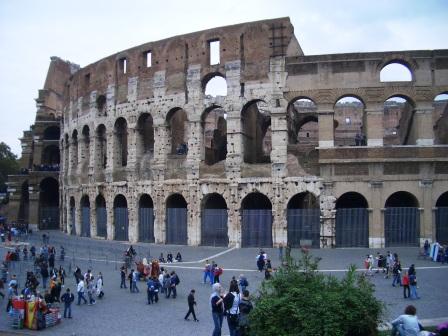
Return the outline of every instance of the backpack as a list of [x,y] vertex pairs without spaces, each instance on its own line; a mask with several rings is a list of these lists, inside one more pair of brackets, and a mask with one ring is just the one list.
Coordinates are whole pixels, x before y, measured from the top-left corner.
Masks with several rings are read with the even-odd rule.
[[228,293],[224,298],[223,302],[224,304],[224,309],[227,311],[231,309],[233,305],[234,298],[235,298],[233,294],[232,293]]

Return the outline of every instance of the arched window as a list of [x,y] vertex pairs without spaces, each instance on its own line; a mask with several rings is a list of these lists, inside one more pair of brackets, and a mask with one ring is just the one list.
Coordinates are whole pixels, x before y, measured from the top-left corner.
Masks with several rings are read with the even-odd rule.
[[81,156],[82,154],[81,160],[82,158],[82,171],[84,172],[88,172],[88,168],[90,159],[90,131],[89,126],[85,125],[82,130],[82,151]]
[[78,134],[77,130],[74,130],[72,134],[72,138],[70,156],[71,163],[72,169],[72,173],[76,173],[76,171],[78,163]]
[[114,154],[116,155],[115,164],[123,167],[127,166],[128,146],[128,138],[127,121],[123,118],[118,118],[115,123],[114,127],[115,131],[115,143]]
[[188,120],[186,112],[182,108],[177,108],[170,111],[167,116],[167,123],[169,128],[171,145],[171,154],[186,155],[188,151],[188,141],[187,137],[188,133]]
[[383,67],[380,73],[380,81],[383,82],[410,81],[412,81],[412,74],[408,66],[401,63],[395,61],[390,63]]
[[105,125],[101,124],[97,127],[96,134],[96,154],[95,167],[97,172],[101,172],[102,171],[106,168],[107,164],[107,147],[106,130]]
[[219,96],[227,96],[227,84],[226,79],[222,75],[218,73],[214,73],[204,78],[203,84],[205,91],[205,95],[208,96],[214,97]]
[[433,103],[434,109],[433,120],[435,136],[435,144],[448,144],[448,93],[443,93],[436,96]]
[[139,118],[137,124],[138,135],[137,144],[137,151],[140,156],[146,155],[153,156],[154,148],[154,133],[153,120],[152,116],[148,113],[143,113]]
[[367,145],[363,127],[363,122],[364,105],[362,101],[356,97],[352,96],[345,96],[336,102],[334,109],[334,119],[336,122],[337,126],[334,133],[335,146],[363,146]]
[[44,137],[44,140],[59,140],[60,136],[60,128],[57,126],[50,126],[45,129],[43,137]]
[[416,141],[415,136],[415,132],[412,132],[412,128],[416,126],[413,124],[414,110],[414,104],[410,99],[404,96],[395,95],[391,97],[384,102],[384,115],[383,119],[384,133],[384,137],[383,139],[384,145],[415,145]]
[[227,114],[224,109],[218,107],[214,107],[205,111],[202,117],[204,151],[205,163],[208,165],[212,165],[218,162],[226,159],[227,149]]
[[58,166],[60,162],[60,156],[59,147],[55,145],[50,145],[45,147],[42,153],[42,159],[41,161],[44,166],[44,170],[54,170],[58,169]]

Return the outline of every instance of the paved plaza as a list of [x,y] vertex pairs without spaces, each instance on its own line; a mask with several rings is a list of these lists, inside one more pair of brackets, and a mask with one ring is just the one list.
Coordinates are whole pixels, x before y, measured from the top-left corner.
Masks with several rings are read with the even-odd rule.
[[[144,281],[138,284],[141,293],[133,294],[127,289],[119,289],[120,280],[119,269],[123,259],[122,254],[129,244],[113,241],[106,241],[75,237],[52,231],[50,235],[50,245],[54,245],[58,251],[62,244],[66,250],[66,260],[62,263],[67,272],[66,285],[76,293],[75,281],[72,274],[76,266],[81,267],[83,273],[90,267],[95,277],[101,271],[104,277],[105,297],[92,306],[84,305],[79,306],[73,305],[73,319],[63,319],[62,324],[40,331],[16,331],[10,328],[8,316],[5,312],[6,299],[2,299],[2,306],[0,316],[0,334],[15,332],[27,334],[58,335],[146,335],[154,332],[165,335],[211,335],[213,326],[209,304],[210,286],[202,284],[204,259],[213,260],[225,270],[220,281],[227,289],[232,276],[246,275],[250,284],[248,288],[253,294],[259,286],[264,276],[256,270],[256,255],[259,250],[250,248],[242,249],[162,245],[138,243],[134,245],[139,257],[158,257],[161,252],[175,254],[180,251],[184,259],[184,263],[174,263],[167,266],[168,270],[175,270],[179,276],[178,297],[174,299],[161,298],[156,305],[146,305],[146,287]],[[443,318],[447,316],[446,303],[448,299],[448,266],[416,257],[418,253],[417,248],[395,248],[390,251],[397,252],[401,259],[403,268],[413,263],[416,265],[420,299],[412,302],[417,307],[419,319]],[[341,277],[350,264],[354,264],[361,269],[366,253],[374,254],[378,251],[385,253],[386,249],[360,249],[333,249],[311,250],[312,255],[321,258],[319,270]],[[386,279],[379,273],[372,277],[377,296],[387,304],[386,320],[399,315],[410,301],[403,299],[402,288],[391,287],[392,279]],[[183,317],[187,310],[187,296],[192,288],[196,289],[197,315],[200,322],[184,321]],[[11,271],[19,276],[20,287],[24,285],[24,276],[27,270],[32,270],[32,263],[18,262]],[[39,248],[42,241],[41,232],[28,237],[27,241]],[[273,263],[273,267],[278,266],[278,249],[265,249]],[[224,320],[223,335],[228,335],[227,324]],[[294,249],[291,256],[298,256],[301,251]],[[7,248],[2,244],[1,249],[3,258]]]

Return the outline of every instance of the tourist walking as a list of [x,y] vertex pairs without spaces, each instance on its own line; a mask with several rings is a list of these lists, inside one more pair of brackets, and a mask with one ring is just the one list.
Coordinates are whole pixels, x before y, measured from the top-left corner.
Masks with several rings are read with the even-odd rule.
[[153,279],[149,277],[146,284],[147,286],[147,302],[148,304],[152,304],[154,303],[155,285],[154,281]]
[[213,281],[211,273],[211,263],[210,265],[209,260],[206,260],[203,272],[203,283],[205,284],[207,283],[207,279],[209,279],[211,285],[212,283],[213,285]]
[[81,277],[78,282],[77,287],[78,300],[77,305],[81,305],[81,300],[83,300],[85,305],[86,303],[87,305],[87,301],[84,295],[85,291],[85,286],[83,278]]
[[132,270],[132,288],[131,292],[139,293],[139,290],[137,286],[137,282],[139,278],[139,272],[136,270]]
[[120,288],[127,288],[126,283],[126,271],[124,266],[123,265],[120,269],[120,275],[121,279]]
[[103,295],[104,297],[103,286],[103,276],[101,272],[99,272],[98,278],[96,284],[96,294],[99,299],[102,299]]
[[71,307],[72,302],[74,302],[75,298],[73,294],[74,293],[71,293],[69,288],[67,288],[65,293],[62,295],[61,300],[64,304],[64,312],[63,317],[66,318],[72,318]]
[[239,280],[238,280],[240,288],[241,288],[241,294],[249,285],[248,281],[246,277],[246,276],[243,275],[245,274],[242,274],[239,276]]
[[195,291],[193,288],[190,292],[190,293],[187,298],[188,305],[188,309],[187,313],[184,318],[185,320],[189,320],[188,318],[190,314],[192,314],[195,322],[199,322],[199,321],[196,316],[194,308],[195,304],[196,306],[195,296],[194,298],[195,292]]
[[170,275],[171,289],[172,295],[173,293],[172,297],[174,300],[177,296],[177,285],[179,285],[180,281],[178,275],[174,272],[176,271],[172,271]]
[[222,322],[223,322],[224,312],[222,289],[221,285],[219,283],[215,283],[212,287],[213,292],[210,297],[210,302],[212,311],[212,315],[214,324],[214,328],[212,336],[221,336]]
[[393,279],[392,286],[395,287],[395,284],[400,284],[398,285],[402,286],[401,279],[401,272],[402,270],[400,261],[397,259],[396,259],[393,267],[393,271],[392,272],[394,277]]
[[411,300],[412,299],[420,299],[417,292],[417,280],[415,272],[414,272],[410,275],[409,276],[410,295]]
[[96,302],[94,298],[95,286],[94,281],[94,277],[93,275],[89,278],[91,279],[87,281],[87,290],[89,301],[89,305],[93,305],[97,303]]

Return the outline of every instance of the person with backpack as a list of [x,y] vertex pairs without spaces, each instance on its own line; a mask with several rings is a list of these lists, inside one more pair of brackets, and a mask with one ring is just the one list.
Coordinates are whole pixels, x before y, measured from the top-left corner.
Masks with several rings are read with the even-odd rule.
[[61,298],[61,301],[64,302],[64,312],[63,317],[66,318],[68,314],[68,318],[72,318],[71,313],[71,305],[73,301],[74,303],[75,298],[73,294],[74,293],[71,293],[69,288],[67,288],[66,291],[67,292],[63,294]]
[[239,319],[238,330],[239,336],[248,336],[249,334],[249,325],[248,316],[250,312],[253,308],[252,302],[250,301],[249,292],[248,290],[243,290],[242,292],[242,296],[241,301],[239,305],[240,315]]
[[415,271],[413,273],[409,275],[409,280],[410,294],[410,298],[413,299],[420,299],[417,292],[417,280],[416,276]]
[[155,284],[153,279],[149,277],[146,284],[147,284],[147,305],[154,304],[155,285]]
[[239,311],[239,305],[241,301],[241,297],[239,291],[238,285],[234,283],[230,283],[229,292],[224,298],[224,306],[227,318],[228,325],[230,336],[237,336],[238,331],[239,319],[240,312]]
[[171,291],[173,295],[172,297],[174,300],[177,296],[177,286],[179,285],[180,281],[179,277],[178,276],[175,272],[176,271],[172,271],[171,274],[170,280],[171,284]]

